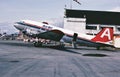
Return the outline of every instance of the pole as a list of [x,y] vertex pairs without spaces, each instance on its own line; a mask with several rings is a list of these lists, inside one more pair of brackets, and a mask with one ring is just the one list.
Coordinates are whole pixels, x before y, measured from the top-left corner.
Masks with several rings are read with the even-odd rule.
[[70,0],[70,9],[72,9],[72,0]]

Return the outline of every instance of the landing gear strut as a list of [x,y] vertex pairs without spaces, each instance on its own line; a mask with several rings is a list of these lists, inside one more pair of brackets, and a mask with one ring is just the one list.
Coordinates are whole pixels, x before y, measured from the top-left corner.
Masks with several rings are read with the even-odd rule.
[[76,43],[78,34],[76,33],[75,32],[73,38],[72,42],[72,46],[75,50],[77,47]]

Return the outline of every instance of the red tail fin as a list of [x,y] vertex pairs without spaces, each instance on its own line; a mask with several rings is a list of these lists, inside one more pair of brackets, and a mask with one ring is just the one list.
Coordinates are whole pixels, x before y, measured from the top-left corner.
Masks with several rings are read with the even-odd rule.
[[104,28],[96,35],[97,36],[93,38],[92,41],[97,42],[107,42],[113,40],[113,28]]

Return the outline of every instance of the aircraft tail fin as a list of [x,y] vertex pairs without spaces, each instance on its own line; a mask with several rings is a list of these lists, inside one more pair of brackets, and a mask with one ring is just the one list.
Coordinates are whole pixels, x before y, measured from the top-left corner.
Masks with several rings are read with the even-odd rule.
[[112,40],[113,40],[113,28],[103,28],[92,40],[92,41],[97,42],[108,42]]

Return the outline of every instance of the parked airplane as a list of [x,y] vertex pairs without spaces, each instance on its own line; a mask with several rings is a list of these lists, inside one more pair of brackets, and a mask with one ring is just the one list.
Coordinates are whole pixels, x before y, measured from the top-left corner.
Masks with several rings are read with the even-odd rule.
[[[72,31],[61,28],[54,26],[47,24],[49,23],[42,22],[44,23],[28,20],[21,20],[23,21],[16,22],[14,25],[16,28],[26,35],[34,38],[38,38],[47,39],[55,41],[70,43],[72,43],[74,47],[75,48],[76,48],[76,44],[95,47],[98,49],[101,47],[114,47],[112,43],[113,37],[113,28],[103,28],[96,36],[84,34],[82,34]],[[33,44],[36,46],[37,45],[41,45],[42,43],[41,41],[37,41]]]

